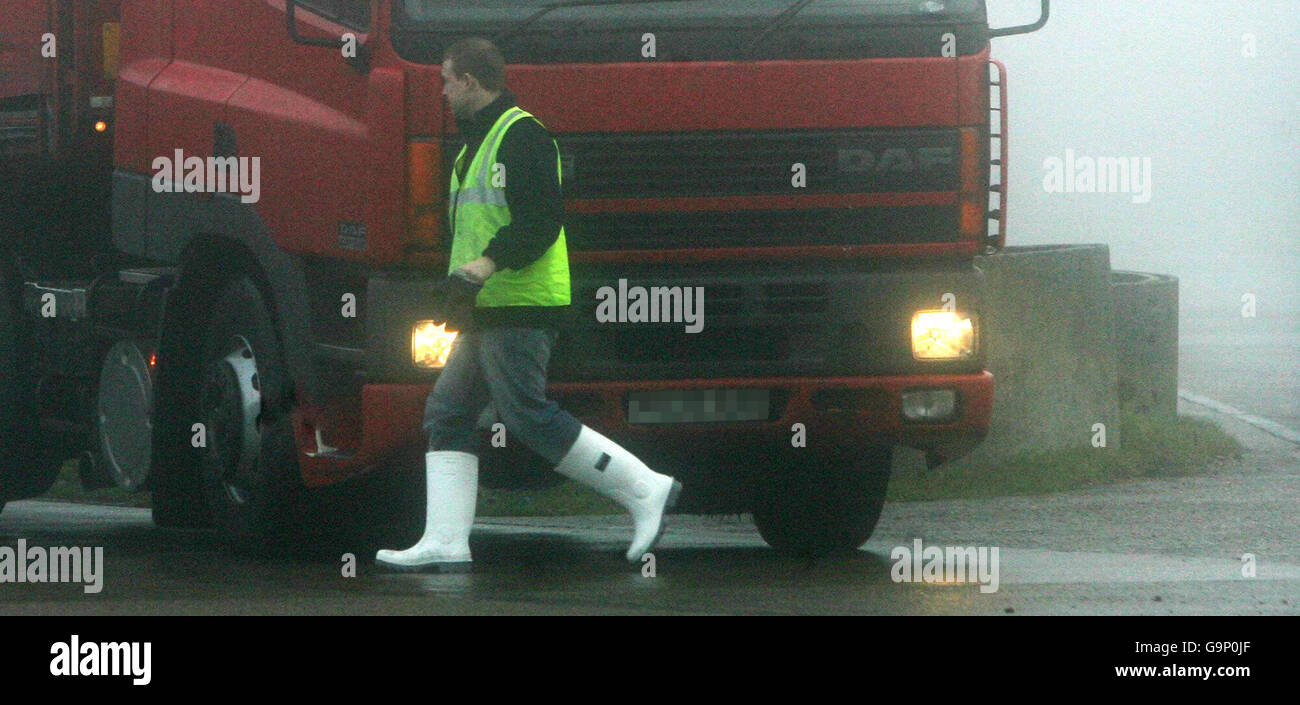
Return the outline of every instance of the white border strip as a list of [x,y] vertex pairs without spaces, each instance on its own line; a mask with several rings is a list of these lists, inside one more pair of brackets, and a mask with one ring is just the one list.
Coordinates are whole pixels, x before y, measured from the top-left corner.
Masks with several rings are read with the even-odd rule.
[[1180,389],[1177,396],[1191,403],[1206,407],[1221,413],[1232,416],[1270,434],[1300,445],[1300,432],[1288,428],[1273,421],[1250,414],[1218,401]]

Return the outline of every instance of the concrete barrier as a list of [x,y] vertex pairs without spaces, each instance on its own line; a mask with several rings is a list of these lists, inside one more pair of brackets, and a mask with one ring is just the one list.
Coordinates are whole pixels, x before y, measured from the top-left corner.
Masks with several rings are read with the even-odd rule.
[[1179,282],[1174,276],[1128,271],[1114,271],[1111,278],[1114,310],[1114,336],[1118,366],[1118,397],[1121,405],[1137,411],[1172,419],[1177,416]]
[[[975,265],[986,274],[985,304],[980,313],[988,367],[996,379],[990,433],[984,442],[959,462],[976,464],[993,463],[1025,451],[1089,448],[1102,423],[1107,449],[1120,447],[1117,362],[1113,323],[1113,299],[1108,247],[1102,244],[1009,247],[994,255],[975,258]],[[914,469],[924,461],[921,453],[900,448],[895,454],[895,470]]]

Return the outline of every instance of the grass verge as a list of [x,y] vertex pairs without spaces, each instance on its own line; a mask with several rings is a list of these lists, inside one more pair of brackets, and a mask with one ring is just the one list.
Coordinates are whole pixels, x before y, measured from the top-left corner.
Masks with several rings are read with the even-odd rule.
[[1186,476],[1204,473],[1219,459],[1242,457],[1243,447],[1211,420],[1181,415],[1172,422],[1129,412],[1121,412],[1122,446],[1117,449],[1082,448],[1062,451],[1026,453],[996,464],[975,464],[960,459],[933,469],[896,473],[891,480],[888,497],[892,501],[908,501],[1041,494],[1135,480]]

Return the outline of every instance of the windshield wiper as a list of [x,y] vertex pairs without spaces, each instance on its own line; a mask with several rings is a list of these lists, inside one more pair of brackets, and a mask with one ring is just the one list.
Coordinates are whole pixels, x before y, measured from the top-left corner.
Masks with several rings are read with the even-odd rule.
[[670,2],[696,2],[700,0],[564,0],[544,6],[512,28],[493,37],[493,42],[499,46],[504,42],[516,36],[529,26],[553,10],[583,6],[642,4]]

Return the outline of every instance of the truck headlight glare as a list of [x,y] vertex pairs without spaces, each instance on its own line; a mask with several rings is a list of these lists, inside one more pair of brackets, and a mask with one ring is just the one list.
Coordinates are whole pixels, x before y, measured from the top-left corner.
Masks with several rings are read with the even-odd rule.
[[414,324],[411,331],[411,359],[414,366],[426,369],[439,369],[444,367],[458,332],[445,329],[445,323],[436,323],[431,320],[421,320]]
[[967,359],[973,356],[975,349],[975,334],[972,316],[950,311],[919,311],[914,314],[912,321],[912,350],[914,358],[920,360],[946,360]]

